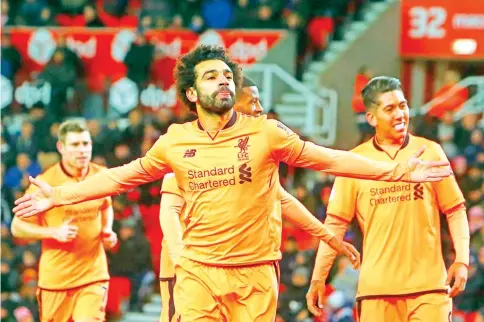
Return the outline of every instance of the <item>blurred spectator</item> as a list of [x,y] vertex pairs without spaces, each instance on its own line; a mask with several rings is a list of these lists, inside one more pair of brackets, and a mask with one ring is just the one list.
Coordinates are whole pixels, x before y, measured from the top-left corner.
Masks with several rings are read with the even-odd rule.
[[469,164],[473,164],[478,162],[478,155],[484,153],[484,146],[483,133],[481,129],[476,128],[472,131],[471,135],[470,144],[466,147],[464,148],[463,153],[466,158],[466,159]]
[[18,153],[16,160],[16,165],[7,170],[5,177],[5,184],[8,188],[16,190],[21,188],[24,189],[28,186],[28,176],[35,177],[41,173],[41,169],[37,162],[31,160],[27,154],[23,153]]
[[110,275],[113,277],[127,277],[131,282],[131,287],[130,310],[140,311],[142,303],[139,302],[138,292],[143,278],[151,264],[149,244],[145,237],[137,232],[137,222],[135,218],[131,217],[122,221],[118,234],[119,238],[119,245],[112,251],[108,252],[108,256],[110,267]]
[[304,0],[285,0],[282,10],[282,19],[281,24],[284,28],[295,32],[297,35],[296,56],[297,54],[296,77],[297,79],[301,80],[304,69],[304,62],[307,45],[306,27],[310,11],[310,6],[308,1]]
[[90,5],[86,5],[84,8],[83,13],[83,17],[85,21],[85,26],[88,27],[104,27],[104,25],[97,15],[96,8]]
[[279,13],[281,9],[281,2],[277,0],[254,0],[257,20],[255,21],[254,28],[267,29],[272,29],[280,27]]
[[[1,175],[0,179],[1,185],[1,195],[0,206],[1,222],[4,223],[10,224],[13,215],[11,210],[13,207],[14,197],[12,191],[5,184],[4,178],[5,174],[5,166],[2,162],[1,167]],[[2,250],[2,256],[6,256],[5,255]]]
[[52,123],[49,128],[49,133],[46,134],[39,138],[39,150],[45,152],[57,152],[57,147],[56,147],[58,139],[57,140],[57,135],[59,127],[59,123]]
[[16,147],[17,153],[24,153],[28,155],[34,161],[37,157],[37,149],[38,145],[34,137],[34,129],[33,124],[25,120],[22,124],[20,136],[16,139]]
[[471,144],[471,136],[472,132],[477,126],[478,119],[478,115],[472,114],[467,114],[462,117],[461,121],[457,124],[456,128],[455,137],[455,143],[459,148],[462,153],[466,147]]
[[295,193],[295,197],[312,213],[314,213],[316,208],[316,201],[313,195],[309,193],[309,192],[305,184],[299,184],[296,188]]
[[19,52],[16,48],[12,46],[10,34],[7,32],[2,33],[1,50],[1,75],[2,75],[12,81],[13,81],[15,76],[17,72],[20,68],[22,64],[22,59]]
[[366,66],[361,66],[357,74],[355,79],[354,90],[352,101],[352,107],[355,114],[356,120],[357,125],[361,136],[360,143],[364,142],[370,138],[374,135],[374,131],[373,127],[369,124],[366,118],[366,109],[364,105],[363,100],[361,93],[363,89],[369,81],[373,76],[373,72]]
[[231,0],[207,0],[202,2],[201,9],[201,18],[203,18],[203,22],[200,22],[201,25],[196,28],[200,28],[197,32],[201,31],[204,23],[206,28],[215,29],[223,29],[228,28],[232,21],[232,17],[234,13],[234,8]]
[[66,104],[67,102],[67,90],[74,85],[77,75],[75,67],[68,61],[66,61],[66,57],[63,49],[56,49],[51,60],[44,68],[39,76],[39,80],[49,83],[52,88],[52,92],[51,101],[47,108],[47,113],[53,116],[56,116],[58,120],[68,115]]
[[18,10],[16,18],[16,24],[22,25],[33,26],[37,26],[42,25],[42,20],[41,14],[43,10],[47,7],[44,1],[40,0],[23,0],[23,1]]
[[254,2],[249,0],[237,0],[235,6],[235,11],[232,26],[235,28],[253,28],[256,23],[256,14],[257,14],[255,9]]
[[353,311],[351,307],[347,305],[345,296],[342,291],[336,290],[328,297],[327,307],[330,314],[329,322],[353,322],[355,321],[353,317]]
[[438,139],[447,157],[451,159],[455,157],[459,152],[456,145],[454,141],[455,137],[455,127],[453,122],[454,120],[454,113],[450,111],[446,111],[442,116],[442,120],[438,126]]
[[9,168],[14,165],[16,160],[16,156],[15,141],[13,140],[3,124],[2,122],[2,132],[0,138],[1,153],[2,165],[4,165],[8,168]]
[[[10,5],[8,0],[1,0],[1,26],[4,27],[10,26],[14,24],[12,12],[10,9]],[[2,38],[2,46],[4,40]],[[2,53],[2,58],[3,56],[3,51]],[[3,70],[3,65],[2,68]]]
[[[142,5],[141,12],[142,20],[148,16],[151,27],[162,28],[166,28],[170,25],[175,14],[176,14],[174,1],[168,0],[143,0]],[[143,25],[144,28],[147,28],[148,26]]]
[[63,13],[70,14],[78,14],[82,13],[84,6],[90,1],[86,0],[60,0],[60,4],[61,10]]
[[290,236],[284,243],[283,255],[280,263],[281,275],[281,283],[285,285],[289,285],[291,281],[291,275],[295,268],[296,264],[296,257],[298,253],[298,246],[296,241],[294,237]]
[[154,48],[152,44],[148,43],[145,36],[142,32],[138,32],[136,36],[136,40],[132,44],[125,57],[124,62],[127,68],[127,77],[134,81],[138,86],[140,90],[146,85],[149,78],[150,68],[153,61],[154,55]]
[[126,143],[129,147],[135,156],[139,156],[139,144],[143,138],[144,132],[143,113],[139,110],[135,109],[130,112],[128,118],[129,116],[129,124],[123,132],[122,137],[122,142]]
[[56,24],[56,22],[54,18],[52,10],[48,7],[44,7],[41,11],[39,20],[37,24],[37,26],[47,27],[48,26],[55,26]]
[[346,257],[339,257],[337,264],[337,268],[336,275],[332,278],[331,284],[335,290],[341,291],[344,297],[344,304],[350,304],[352,307],[355,301],[356,293],[358,278],[358,272],[354,269],[349,261]]
[[[444,85],[435,93],[433,98],[436,102],[428,111],[429,115],[441,118],[446,111],[456,111],[460,109],[465,101],[469,98],[469,93],[467,87],[463,87],[458,84],[460,80],[460,75],[458,71],[454,70],[446,70],[444,77]],[[453,93],[450,95],[451,91]]]
[[292,283],[288,285],[286,291],[280,295],[280,308],[279,313],[285,321],[311,322],[312,320],[306,307],[305,296],[309,286],[310,271],[307,267],[299,266],[293,271],[291,278]]
[[177,14],[173,17],[173,23],[175,28],[184,27],[190,29],[195,32],[199,32],[202,31],[203,25],[203,20],[200,16],[202,0],[186,0],[184,1],[176,1],[177,8],[176,10]]

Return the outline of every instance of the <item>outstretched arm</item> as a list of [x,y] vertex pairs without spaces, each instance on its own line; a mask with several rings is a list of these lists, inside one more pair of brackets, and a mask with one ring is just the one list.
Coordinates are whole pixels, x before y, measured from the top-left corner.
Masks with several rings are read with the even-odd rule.
[[360,179],[366,179],[384,181],[397,181],[418,182],[439,181],[446,177],[450,176],[452,172],[448,169],[439,167],[449,165],[448,160],[426,161],[422,161],[418,159],[425,151],[425,147],[423,147],[409,159],[407,163],[374,161],[349,151],[336,150],[322,147],[307,141],[303,141],[293,132],[280,122],[268,119],[265,130],[267,131],[269,142],[271,146],[274,159],[282,161],[297,167],[303,167],[326,172],[334,175]]
[[26,217],[37,215],[54,207],[78,203],[89,200],[97,199],[124,192],[137,186],[146,183],[159,179],[171,170],[165,161],[166,144],[161,136],[160,138],[144,157],[140,158],[120,167],[105,170],[78,183],[56,187],[52,188],[49,184],[37,179],[29,178],[32,184],[39,188],[35,193],[27,194],[15,201],[16,206],[13,210],[17,216]]

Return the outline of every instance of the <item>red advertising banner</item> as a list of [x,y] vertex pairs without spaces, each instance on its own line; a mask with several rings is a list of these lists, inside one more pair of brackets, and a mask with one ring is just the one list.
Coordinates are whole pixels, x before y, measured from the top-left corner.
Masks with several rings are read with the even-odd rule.
[[[19,50],[23,60],[22,71],[29,76],[34,72],[40,72],[50,60],[57,46],[57,38],[62,35],[66,41],[66,45],[81,58],[89,86],[93,91],[107,80],[111,84],[109,88],[109,103],[123,114],[139,104],[154,110],[164,107],[173,107],[177,106],[173,75],[173,70],[177,58],[199,44],[214,44],[224,46],[232,58],[239,63],[245,65],[261,60],[276,43],[285,35],[285,31],[245,30],[211,30],[199,35],[187,30],[151,30],[146,33],[146,37],[155,47],[156,57],[152,65],[152,82],[145,88],[138,88],[134,82],[125,77],[127,71],[123,61],[135,37],[134,31],[129,29],[46,28],[11,28],[10,32],[13,46]],[[9,93],[2,101],[2,108],[9,105],[13,100],[28,107],[39,101],[46,103],[50,101],[50,84],[39,85],[23,81],[21,86],[14,88],[10,81],[2,77],[2,89]]]
[[[127,29],[111,29],[59,28],[46,29],[14,28],[11,31],[13,45],[18,49],[23,58],[24,68],[30,71],[40,71],[50,59],[56,47],[56,38],[62,34],[66,39],[67,46],[79,55],[84,63],[86,74],[91,77],[100,74],[116,78],[121,78],[127,73],[123,60],[135,37],[134,31]],[[162,53],[161,57],[167,60],[173,60],[170,66],[173,66],[177,58],[188,51],[199,43],[224,45],[231,57],[236,61],[243,64],[250,64],[262,59],[285,33],[284,31],[264,31],[234,30],[208,31],[200,35],[186,30],[153,30],[147,32],[146,36],[153,44],[158,51]],[[168,85],[173,83],[173,79],[166,79],[163,83]],[[165,75],[171,75],[170,71]]]
[[401,32],[400,53],[403,58],[453,59],[468,60],[484,59],[484,2],[473,0],[444,1],[440,0],[401,0]]

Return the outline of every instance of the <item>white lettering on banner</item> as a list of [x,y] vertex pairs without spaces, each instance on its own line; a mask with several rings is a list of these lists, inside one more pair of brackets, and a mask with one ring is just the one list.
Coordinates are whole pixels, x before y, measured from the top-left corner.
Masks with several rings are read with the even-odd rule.
[[41,28],[34,31],[31,35],[28,41],[28,47],[27,51],[30,58],[37,63],[42,65],[47,63],[51,58],[56,48],[56,43],[53,36],[49,30]]
[[122,30],[115,35],[112,41],[111,46],[111,55],[114,60],[118,62],[123,62],[126,55],[132,43],[136,37],[134,32],[129,30]]
[[445,37],[446,31],[443,27],[447,17],[447,12],[445,8],[441,7],[431,7],[427,8],[418,6],[417,7],[413,7],[409,10],[410,20],[410,28],[408,32],[410,37],[418,39],[420,38],[439,39]]
[[88,58],[94,58],[96,54],[97,40],[95,37],[90,37],[88,41],[86,42],[78,41],[71,37],[69,37],[66,41],[67,46],[81,57]]
[[1,95],[0,100],[1,98],[1,107],[2,109],[8,106],[12,103],[13,97],[13,89],[11,81],[7,78],[2,75],[1,75],[0,79]]
[[162,53],[163,55],[164,56],[176,59],[182,54],[182,44],[181,39],[177,37],[170,43],[169,44],[164,42],[155,42],[156,46],[156,50]]
[[141,91],[140,100],[142,105],[149,107],[155,110],[159,109],[162,107],[174,107],[176,104],[176,90],[175,86],[170,87],[169,89],[165,91],[159,88],[152,84],[150,84],[147,88]]
[[229,55],[234,59],[242,62],[247,61],[254,59],[258,60],[262,58],[267,54],[268,50],[268,45],[266,39],[262,39],[259,43],[255,44],[246,43],[240,38],[228,48]]
[[455,14],[452,20],[453,28],[456,29],[484,29],[484,14]]
[[28,82],[24,82],[21,86],[16,89],[14,94],[15,100],[21,104],[25,105],[27,108],[31,108],[35,103],[40,102],[46,105],[50,103],[51,99],[51,92],[52,88],[50,83],[45,82],[40,85],[34,84]]
[[109,104],[119,112],[123,115],[133,109],[138,103],[138,99],[139,91],[136,83],[128,78],[124,77],[112,84],[109,93]]

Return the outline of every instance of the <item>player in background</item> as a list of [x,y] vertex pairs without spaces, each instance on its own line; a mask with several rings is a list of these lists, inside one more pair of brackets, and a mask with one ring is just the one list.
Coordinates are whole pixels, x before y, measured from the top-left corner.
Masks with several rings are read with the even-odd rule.
[[[37,296],[41,321],[67,321],[72,319],[77,322],[104,321],[109,276],[105,250],[114,246],[117,241],[116,234],[112,231],[113,213],[110,196],[105,198],[88,201],[75,205],[56,208],[42,213],[35,217],[26,218],[14,217],[12,224],[12,233],[14,237],[42,241],[42,251],[39,268],[38,292]],[[62,159],[37,177],[53,186],[58,186],[81,181],[103,170],[103,167],[91,163],[92,145],[91,137],[85,124],[80,121],[66,121],[59,126],[57,147]],[[28,188],[27,193],[31,193],[38,189],[34,184]]]
[[416,182],[439,181],[451,175],[451,170],[440,168],[450,163],[438,159],[423,161],[417,158],[423,149],[403,162],[383,162],[373,161],[351,152],[329,149],[303,140],[280,122],[262,116],[255,118],[234,111],[235,91],[241,85],[241,70],[226,54],[222,47],[201,45],[179,58],[175,71],[179,99],[198,115],[198,120],[181,124],[172,124],[165,135],[161,136],[145,156],[123,166],[110,169],[79,183],[61,187],[53,187],[40,180],[29,178],[40,190],[17,199],[14,214],[21,217],[34,216],[51,208],[99,198],[126,191],[138,185],[161,179],[166,173],[173,172],[186,203],[187,227],[183,235],[183,250],[176,267],[175,305],[183,320],[192,321],[211,321],[225,319],[231,321],[271,321],[275,318],[277,302],[277,272],[273,264],[280,259],[280,234],[273,222],[277,217],[276,200],[279,194],[278,166],[281,161],[297,167],[304,167],[337,175],[376,180]]
[[[163,233],[160,267],[160,290],[162,301],[162,309],[160,317],[161,322],[177,321],[178,316],[175,311],[173,296],[175,277],[175,268],[173,263],[177,262],[183,248],[182,236],[186,226],[183,215],[185,206],[185,202],[179,189],[173,173],[169,173],[164,177],[161,189],[160,216],[160,223]],[[328,244],[339,253],[346,255],[352,263],[355,269],[359,268],[360,255],[352,245],[336,239],[332,233],[325,228],[323,224],[312,215],[300,202],[280,186],[280,199],[277,206],[282,213],[282,219],[287,220]],[[243,77],[242,87],[237,92],[234,110],[250,116],[261,116],[263,109],[259,100],[259,91],[254,82],[247,77]],[[282,230],[282,221],[276,219],[275,223]]]
[[[416,184],[366,181],[349,178],[336,178],[331,195],[325,224],[341,239],[355,215],[363,233],[363,257],[358,283],[357,300],[361,322],[394,322],[421,321],[444,322],[451,321],[452,298],[464,290],[467,278],[469,261],[469,231],[464,198],[454,177],[450,176],[439,182],[420,183]],[[377,131],[373,139],[356,147],[353,151],[365,157],[380,161],[403,161],[425,144],[428,149],[421,155],[424,160],[447,159],[439,144],[408,133],[409,109],[398,79],[387,77],[376,77],[371,80],[362,91],[363,100],[367,111],[367,121]],[[320,242],[311,284],[307,296],[308,309],[315,315],[320,315],[326,280],[336,255],[334,251]],[[440,211],[446,215],[456,254],[455,261],[446,273],[441,247]]]

